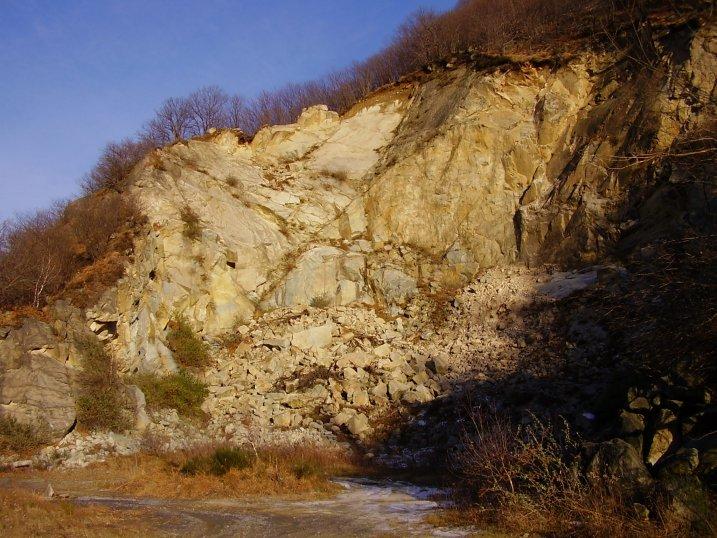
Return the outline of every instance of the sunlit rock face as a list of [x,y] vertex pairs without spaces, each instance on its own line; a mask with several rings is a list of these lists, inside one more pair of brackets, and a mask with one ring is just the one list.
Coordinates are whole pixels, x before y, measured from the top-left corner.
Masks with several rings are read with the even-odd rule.
[[[145,234],[137,240],[134,259],[124,278],[87,315],[98,333],[110,340],[127,371],[170,371],[177,368],[166,345],[166,326],[174,315],[184,315],[198,332],[211,338],[272,309],[305,305],[319,307],[355,305],[396,309],[449,273],[470,277],[493,266],[517,262],[533,265],[545,262],[576,263],[590,261],[613,245],[624,220],[628,193],[640,176],[614,166],[614,154],[630,149],[667,149],[679,133],[712,116],[715,78],[714,32],[706,27],[694,38],[688,59],[668,72],[629,69],[612,55],[584,54],[559,65],[513,65],[479,70],[464,66],[420,77],[379,91],[342,117],[323,106],[309,107],[294,125],[265,127],[247,144],[234,131],[223,131],[154,151],[134,170],[132,192],[149,221]],[[701,108],[685,102],[687,86],[703,101]],[[198,218],[198,229],[188,234],[186,219],[188,209]]]

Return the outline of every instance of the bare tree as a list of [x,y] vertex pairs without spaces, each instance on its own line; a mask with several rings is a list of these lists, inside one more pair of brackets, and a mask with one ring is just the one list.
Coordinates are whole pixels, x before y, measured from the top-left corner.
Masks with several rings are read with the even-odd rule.
[[251,129],[251,123],[250,112],[247,106],[246,100],[240,95],[237,94],[230,97],[227,105],[226,112],[227,126],[240,129],[246,132]]
[[192,133],[192,112],[187,98],[171,98],[166,100],[163,104],[156,112],[155,116],[148,124],[145,129],[148,137],[159,144],[165,144],[188,138]]
[[195,91],[187,97],[187,102],[190,114],[190,119],[191,129],[194,135],[204,134],[209,128],[220,128],[228,126],[227,111],[227,106],[230,101],[229,96],[217,86],[206,86]]
[[102,257],[113,247],[124,251],[127,247],[127,241],[118,241],[116,233],[125,223],[133,223],[137,214],[134,204],[124,195],[111,191],[106,191],[79,199],[69,204],[57,203],[49,209],[37,212],[33,215],[17,217],[0,225],[0,308],[22,305],[31,305],[37,308],[43,306],[49,296],[63,289],[79,270]]
[[104,149],[97,163],[81,182],[83,189],[86,193],[93,192],[103,189],[107,189],[119,191],[134,166],[150,151],[157,146],[149,137],[141,137],[137,140],[125,139],[119,142],[110,142]]

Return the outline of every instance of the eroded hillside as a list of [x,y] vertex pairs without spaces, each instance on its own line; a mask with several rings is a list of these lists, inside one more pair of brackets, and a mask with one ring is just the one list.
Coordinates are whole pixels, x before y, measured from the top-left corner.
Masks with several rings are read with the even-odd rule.
[[[468,60],[385,87],[341,117],[320,105],[305,110],[296,124],[265,127],[248,143],[238,131],[221,130],[151,152],[133,171],[129,191],[147,218],[124,276],[85,312],[61,300],[48,309],[49,323],[28,319],[21,326],[0,328],[3,412],[20,420],[47,421],[57,445],[36,458],[80,465],[114,452],[138,451],[148,431],[172,450],[211,438],[237,443],[307,439],[330,443],[347,438],[369,447],[387,438],[396,461],[423,460],[422,450],[458,442],[457,420],[449,412],[468,383],[477,383],[488,395],[500,387],[541,395],[541,409],[560,413],[577,423],[595,420],[595,411],[586,407],[597,392],[607,391],[612,365],[591,359],[610,350],[608,333],[592,320],[567,318],[561,301],[584,288],[620,282],[627,271],[620,260],[646,251],[652,240],[714,234],[714,181],[708,152],[696,153],[702,180],[694,181],[695,162],[669,161],[698,151],[688,144],[714,136],[717,59],[717,30],[712,19],[698,28],[680,23],[654,31],[649,52],[585,52],[548,61],[503,62],[488,68]],[[78,348],[72,335],[91,332],[108,345],[122,376],[168,374],[181,369],[169,335],[180,317],[204,340],[212,360],[197,372],[209,389],[202,406],[208,420],[202,427],[168,409],[154,409],[137,387],[131,390],[136,428],[122,436],[85,436],[74,429]],[[657,435],[674,427],[643,422],[637,458],[653,469],[691,442],[685,432]],[[679,426],[709,412],[710,391],[684,400],[692,410],[680,416]],[[572,372],[562,385],[537,388],[545,378]],[[702,457],[715,448],[690,446]],[[713,477],[714,463],[699,472]]]

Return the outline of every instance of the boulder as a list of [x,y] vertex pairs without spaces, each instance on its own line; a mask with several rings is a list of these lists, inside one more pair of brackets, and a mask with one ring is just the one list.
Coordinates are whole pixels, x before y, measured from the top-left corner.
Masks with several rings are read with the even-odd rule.
[[450,365],[450,360],[449,356],[445,353],[439,353],[432,357],[426,364],[427,367],[437,375],[443,375],[447,373],[449,369]]
[[75,423],[76,413],[69,373],[65,365],[47,356],[26,354],[22,357],[19,368],[7,370],[0,380],[0,413],[24,423],[46,425],[52,438],[60,439],[70,431]]
[[699,453],[697,449],[693,448],[683,448],[665,459],[660,464],[658,474],[661,478],[670,478],[676,476],[686,476],[690,475],[698,468],[700,461]]
[[588,474],[612,476],[620,480],[627,487],[644,486],[652,482],[651,476],[634,447],[625,441],[617,438],[594,445],[588,445],[589,461],[586,470]]
[[402,304],[417,294],[418,289],[416,279],[406,274],[398,268],[390,266],[386,266],[379,269],[372,274],[372,280],[376,289],[380,292],[387,303],[393,303]]
[[3,339],[0,342],[0,368],[12,369],[18,367],[22,356],[29,352],[51,352],[57,345],[57,339],[51,326],[33,318],[25,318],[21,326],[17,328],[5,327]]
[[146,399],[144,394],[138,386],[134,385],[127,385],[127,391],[130,401],[134,403],[135,421],[135,429],[141,432],[145,430],[152,421],[149,417],[146,410]]
[[291,344],[299,349],[306,350],[326,347],[331,343],[334,324],[330,322],[323,325],[309,328],[295,333],[291,336]]
[[274,426],[278,428],[287,428],[291,427],[292,423],[292,414],[288,412],[282,413],[274,416],[273,419]]
[[410,385],[394,380],[390,380],[388,384],[388,392],[392,400],[398,401],[404,393],[410,389]]
[[669,449],[673,441],[673,434],[668,428],[661,428],[654,433],[650,442],[646,460],[651,465],[656,465],[659,460],[664,456]]
[[352,416],[348,421],[346,425],[349,431],[354,435],[358,436],[362,436],[370,430],[370,427],[367,416],[362,413],[359,413]]

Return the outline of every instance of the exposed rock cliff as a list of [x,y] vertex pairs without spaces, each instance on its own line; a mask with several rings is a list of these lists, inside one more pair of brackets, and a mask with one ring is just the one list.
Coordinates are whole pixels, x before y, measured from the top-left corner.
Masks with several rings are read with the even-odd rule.
[[[533,265],[545,262],[582,263],[610,253],[624,230],[650,226],[637,217],[636,193],[649,184],[643,168],[632,167],[626,156],[667,152],[679,135],[698,129],[714,117],[715,64],[715,29],[707,25],[693,38],[676,31],[663,40],[663,62],[647,58],[641,63],[613,53],[585,54],[558,64],[505,65],[487,69],[461,66],[383,90],[342,117],[320,106],[307,109],[295,125],[264,128],[248,145],[229,130],[157,150],[135,170],[132,191],[150,218],[150,231],[137,243],[136,260],[121,283],[89,315],[95,331],[113,342],[129,370],[173,370],[175,366],[163,339],[168,322],[175,313],[184,313],[202,334],[215,337],[262,312],[293,305],[382,305],[397,308],[421,288],[439,287],[447,275],[461,274],[467,280],[483,269],[518,261]],[[200,218],[201,238],[184,236],[181,212],[188,207]],[[685,49],[685,54],[672,53],[669,47]]]
[[[296,124],[263,128],[249,143],[237,132],[225,129],[154,151],[133,170],[129,191],[149,220],[135,244],[134,257],[123,278],[83,315],[63,303],[54,306],[55,327],[38,323],[0,331],[0,354],[4,371],[0,395],[3,411],[20,419],[44,419],[59,438],[74,425],[72,378],[76,354],[67,335],[88,328],[109,345],[124,374],[173,372],[178,369],[167,339],[169,321],[181,314],[212,348],[212,365],[201,372],[210,389],[203,407],[209,418],[204,434],[190,428],[177,435],[178,415],[155,413],[147,431],[169,436],[171,448],[208,436],[240,442],[267,436],[327,438],[346,434],[364,442],[387,430],[391,410],[421,408],[424,415],[433,400],[446,401],[468,379],[489,385],[502,374],[539,379],[556,369],[546,358],[556,348],[575,369],[554,398],[555,409],[576,421],[585,420],[583,402],[606,388],[609,365],[582,364],[583,353],[608,354],[607,336],[602,328],[568,319],[559,340],[551,331],[563,321],[554,302],[598,282],[620,281],[626,270],[610,263],[612,254],[644,245],[645,238],[702,225],[715,201],[714,183],[687,186],[683,198],[671,197],[671,188],[682,181],[680,166],[651,166],[692,133],[714,129],[717,64],[717,29],[708,23],[696,31],[678,25],[650,38],[650,53],[641,58],[615,52],[586,52],[567,58],[483,67],[466,62],[420,75],[379,91],[341,117],[321,105],[305,110]],[[672,448],[645,432],[645,461],[655,466]],[[75,432],[57,450],[73,459],[83,442]],[[456,438],[436,426],[433,437],[424,430],[416,438],[429,445],[439,437]],[[583,269],[547,276],[545,263]],[[701,414],[709,404],[709,397],[694,400]],[[414,424],[428,424],[421,414]],[[230,334],[232,346],[220,340]]]

